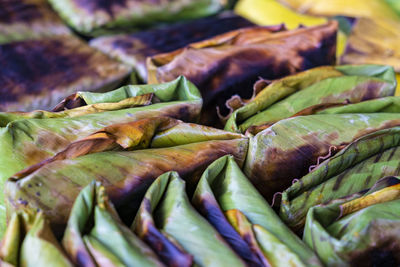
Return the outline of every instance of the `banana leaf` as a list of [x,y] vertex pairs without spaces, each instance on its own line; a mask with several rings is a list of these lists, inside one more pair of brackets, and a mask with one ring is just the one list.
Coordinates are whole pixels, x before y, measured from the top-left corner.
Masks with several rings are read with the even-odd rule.
[[341,15],[339,16],[356,17],[364,17],[376,19],[391,19],[398,20],[400,18],[392,8],[386,2],[386,0],[369,0],[367,5],[364,0],[337,0],[333,1],[317,0],[278,0],[283,4],[301,13],[317,16],[326,16],[331,17]]
[[[175,247],[175,249],[180,249],[180,255],[187,253],[193,256],[193,262],[200,266],[246,266],[240,258],[229,246],[212,226],[192,207],[188,198],[185,192],[185,183],[176,172],[168,172],[157,178],[147,191],[138,213],[131,228],[148,243],[156,251],[164,256],[165,262],[171,264],[175,259],[175,253],[163,249]],[[177,266],[190,266],[189,258],[186,256]]]
[[301,14],[295,12],[289,8],[284,5],[280,4],[278,0],[239,0],[234,9],[235,13],[240,15],[259,25],[271,25],[284,24],[289,29],[294,29],[302,25],[307,26],[313,26],[323,24],[327,22],[327,19],[320,17],[315,17]]
[[200,41],[233,30],[246,27],[254,26],[254,24],[243,18],[232,13],[223,13],[217,16],[197,19],[182,23],[179,23],[131,34],[123,34],[99,37],[90,41],[91,46],[125,63],[134,67],[142,80],[147,81],[146,58],[157,54],[169,52],[183,47],[191,43]]
[[113,206],[105,192],[105,188],[98,183],[92,182],[84,188],[83,188],[74,202],[62,242],[63,245],[75,265],[80,266],[163,266],[154,252],[149,247],[130,231],[120,220]]
[[17,1],[1,1],[0,6],[0,44],[9,43],[16,41],[31,39],[35,39],[57,35],[66,35],[70,34],[69,28],[65,26],[55,12],[53,11],[45,0],[21,0]]
[[0,111],[28,111],[36,109],[50,109],[64,98],[78,90],[95,91],[106,91],[116,88],[130,72],[130,67],[109,58],[76,37],[70,36],[60,36],[36,40],[29,40],[0,45],[0,64],[2,68],[0,78]]
[[295,117],[279,121],[256,135],[250,138],[249,145],[249,152],[246,158],[245,164],[243,169],[245,174],[268,201],[272,201],[273,195],[286,189],[295,181],[305,175],[322,160],[333,155],[345,146],[364,135],[382,129],[389,128],[400,125],[400,113],[367,113],[365,114],[326,114]]
[[[225,156],[215,161],[206,169],[199,182],[193,197],[192,201],[194,205],[200,212],[221,234],[241,256],[254,266],[288,266],[297,261],[305,266],[319,266],[320,262],[314,254],[295,234],[291,232],[279,218],[265,200],[244,175],[232,156]],[[262,257],[251,248],[258,242],[265,254]],[[274,257],[275,250],[284,251],[279,258]],[[252,235],[256,235],[256,241],[246,243]],[[249,227],[240,227],[240,225],[246,225],[246,217],[251,226]],[[239,235],[240,229],[244,229],[243,234]],[[254,260],[258,258],[258,262]]]
[[195,187],[202,171],[214,160],[227,154],[232,154],[242,165],[247,152],[247,138],[241,135],[194,124],[186,124],[170,118],[160,117],[155,117],[127,123],[112,125],[98,131],[87,137],[71,143],[65,150],[58,153],[54,156],[15,174],[6,182],[5,189],[7,208],[9,214],[20,207],[27,210],[35,210],[39,208],[47,215],[56,231],[62,228],[65,224],[73,202],[80,190],[94,179],[103,183],[111,199],[118,209],[123,220],[128,221],[132,219],[146,190],[155,179],[164,172],[174,170],[187,179],[189,189]]
[[348,40],[347,46],[344,54],[341,59],[341,62],[355,64],[384,64],[393,66],[396,72],[400,72],[400,50],[397,45],[400,41],[400,34],[397,30],[400,26],[400,20],[379,20],[364,18],[360,18],[355,22]]
[[201,91],[205,105],[204,111],[209,112],[208,118],[214,118],[216,114],[214,108],[217,104],[222,110],[226,100],[234,94],[238,94],[242,97],[250,97],[252,93],[251,87],[260,76],[267,79],[273,79],[321,65],[332,65],[335,61],[335,50],[337,23],[333,21],[323,25],[287,31],[282,27],[252,27],[229,32],[204,41],[193,43],[181,49],[168,53],[156,55],[147,59],[148,81],[154,83],[173,80],[180,75],[183,75],[195,84]]
[[399,214],[400,206],[400,181],[399,177],[386,177],[381,179],[369,190],[360,196],[354,198],[343,200],[325,205],[319,205],[310,209],[307,215],[307,219],[304,234],[304,240],[319,256],[327,266],[398,266],[400,262],[400,218]]
[[223,1],[213,0],[185,1],[159,1],[155,2],[149,1],[128,0],[108,1],[98,1],[62,0],[49,0],[50,4],[69,25],[77,31],[86,35],[95,36],[110,32],[121,31],[131,31],[137,28],[163,22],[171,22],[208,16],[216,13],[222,9],[225,3]]
[[[88,105],[75,109],[65,110],[70,103],[66,100],[59,108],[59,112],[48,113],[40,111],[29,113],[0,113],[0,171],[0,199],[3,199],[3,184],[5,180],[15,173],[55,155],[76,140],[81,139],[97,131],[106,126],[117,123],[131,122],[145,118],[156,116],[168,116],[189,121],[194,121],[198,118],[202,103],[201,97],[195,86],[181,76],[173,82],[157,85],[125,86],[107,93],[97,93],[81,92],[76,95],[78,102],[83,102]],[[148,100],[148,94],[153,94],[151,106],[133,107],[139,103],[146,104]],[[0,222],[5,222],[4,207],[0,204]],[[0,223],[0,233],[4,231]]]
[[21,211],[17,211],[11,218],[6,232],[2,240],[0,247],[0,265],[3,266],[50,266],[48,265],[61,267],[68,266],[73,266],[55,237],[49,225],[48,221],[41,212],[29,213]]
[[[299,13],[294,11],[290,8],[276,0],[241,0],[236,4],[234,12],[257,24],[266,26],[271,25],[284,24],[289,29],[294,29],[300,26],[311,26],[320,25],[326,23],[329,19],[319,16],[312,16]],[[337,42],[336,57],[339,58],[343,53],[346,44],[347,38],[346,32],[339,27],[337,38]]]
[[280,209],[280,217],[291,227],[298,230],[304,226],[307,212],[313,206],[356,193],[371,187],[382,177],[399,175],[400,169],[400,165],[398,159],[398,147],[400,143],[400,127],[393,127],[368,134],[355,141],[334,156],[326,160],[316,167],[286,190],[282,193],[282,201]]
[[237,101],[244,103],[245,105],[235,110],[229,117],[225,126],[226,130],[237,132],[244,132],[251,127],[255,127],[263,125],[270,125],[282,119],[297,115],[306,115],[317,113],[322,110],[336,106],[341,106],[350,103],[356,103],[377,98],[389,96],[393,96],[395,92],[396,82],[395,74],[392,68],[388,66],[374,65],[346,65],[348,66],[326,67],[319,67],[297,74],[277,80],[267,85],[263,80],[258,81],[255,86],[255,90],[259,92],[256,96],[245,103],[242,99],[234,98],[228,101],[233,109]]

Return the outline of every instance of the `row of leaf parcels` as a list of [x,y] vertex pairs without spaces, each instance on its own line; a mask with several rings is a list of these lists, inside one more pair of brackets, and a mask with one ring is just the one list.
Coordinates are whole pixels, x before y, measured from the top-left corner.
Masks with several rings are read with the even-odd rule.
[[212,163],[202,175],[191,202],[185,191],[185,183],[176,172],[167,172],[158,177],[151,185],[140,204],[140,208],[135,216],[135,210],[130,210],[135,218],[130,229],[123,224],[105,192],[105,188],[98,183],[92,182],[82,190],[75,201],[60,245],[50,229],[46,216],[41,212],[18,211],[13,215],[0,249],[2,261],[15,266],[19,264],[33,265],[49,264],[60,266],[69,266],[73,264],[80,266],[190,266],[194,263],[200,266],[221,266],[227,264],[234,266],[321,266],[319,260],[305,244],[283,224],[267,203],[243,174],[233,156],[225,156]]
[[[118,148],[122,150],[142,149],[148,147],[157,148],[199,143],[200,141],[222,139],[242,139],[240,147],[247,146],[247,139],[240,135],[235,135],[215,129],[202,127],[198,125],[180,126],[166,132],[163,136],[168,142],[159,144],[149,141],[165,129],[175,127],[171,121],[163,123],[162,117],[150,122],[145,120],[123,126],[117,126],[100,130],[105,125],[115,123],[134,122],[141,119],[160,116],[167,116],[193,122],[198,117],[201,106],[201,99],[196,88],[182,77],[175,81],[167,84],[123,87],[110,93],[101,94],[81,93],[63,102],[58,108],[83,102],[89,103],[102,102],[59,112],[6,113],[2,114],[5,127],[2,132],[3,162],[2,181],[21,170],[44,161],[45,164],[33,167],[36,172],[31,171],[19,173],[8,183],[7,194],[11,206],[31,206],[34,210],[38,208],[51,212],[55,218],[53,223],[63,225],[69,209],[53,209],[51,208],[70,206],[79,191],[75,185],[85,185],[96,173],[99,180],[108,179],[115,188],[114,200],[121,204],[125,203],[137,188],[144,190],[143,185],[148,183],[138,183],[134,169],[114,160],[109,160],[113,155],[93,153]],[[251,138],[249,153],[243,148],[241,154],[245,172],[263,195],[270,201],[274,192],[286,190],[294,178],[300,178],[307,173],[309,166],[317,163],[319,157],[327,154],[332,146],[342,146],[369,132],[398,125],[399,121],[398,114],[372,113],[368,114],[324,115],[304,116],[281,121]],[[351,101],[358,101],[392,94],[395,82],[391,81],[393,72],[390,68],[378,66],[346,66],[359,75],[333,77],[341,80],[356,80],[344,94],[344,97],[356,95]],[[69,196],[54,202],[53,198],[59,190],[46,180],[55,169],[64,178],[67,188],[71,187]],[[139,100],[148,104],[147,94],[153,92],[158,100],[166,103],[156,103],[143,107],[133,107]],[[70,143],[83,138],[87,139],[82,141],[88,148],[75,154],[70,151],[79,145]],[[143,166],[143,177],[138,180],[155,179],[160,173],[152,173]],[[163,171],[174,170],[174,154],[168,156],[169,165],[160,167]],[[118,138],[146,140],[137,144],[132,141],[111,145]],[[157,158],[151,158],[150,151],[142,150],[132,154],[133,160],[142,152],[149,156],[149,162],[157,162]],[[96,148],[93,144],[97,138],[107,139],[111,143]],[[305,84],[310,80],[294,75],[282,80],[293,79]],[[376,73],[387,79],[370,77],[363,74],[367,69],[371,73]],[[318,68],[301,74],[307,78],[309,73],[319,73],[326,68]],[[76,158],[76,163],[63,159],[70,153]],[[102,160],[110,166],[98,168],[100,160],[102,154]],[[237,148],[226,145],[223,151],[236,151]],[[197,153],[206,155],[206,151],[199,151],[189,156],[195,159]],[[344,107],[353,107],[370,101],[366,101],[358,104],[349,104]],[[57,154],[62,153],[51,160],[43,161]],[[132,179],[122,179],[128,174],[132,175]],[[60,152],[71,146],[68,153]],[[387,98],[379,98],[371,101],[381,101]],[[211,154],[209,161],[219,153]],[[52,179],[59,180],[58,176],[51,175]],[[115,173],[114,168],[120,169],[120,173]],[[110,177],[102,177],[110,171]],[[216,142],[209,143],[215,145],[212,149],[216,150]],[[89,152],[94,155],[82,157]],[[34,184],[39,184],[41,188],[35,188]],[[106,102],[121,101],[115,104]],[[379,85],[370,87],[370,83]],[[383,110],[389,113],[395,110]],[[366,112],[360,109],[355,112]],[[137,198],[144,194],[138,193]],[[354,108],[348,113],[354,113]],[[195,160],[192,166],[197,166]],[[264,93],[263,90],[256,98]],[[15,157],[8,157],[11,153]],[[129,180],[132,184],[127,186]]]
[[[130,229],[123,224],[105,192],[105,188],[98,183],[92,182],[81,191],[74,203],[61,244],[55,238],[43,213],[20,211],[14,213],[0,248],[1,261],[8,266],[51,264],[55,266],[192,266],[193,263],[200,266],[221,266],[227,264],[234,266],[323,266],[308,247],[280,221],[278,217],[244,175],[232,156],[224,156],[211,164],[202,175],[191,202],[185,191],[185,183],[176,172],[167,172],[158,177],[146,192]],[[369,265],[374,262],[399,263],[399,245],[400,217],[397,211],[400,207],[400,177],[384,177],[367,190],[338,199],[327,204],[314,207],[308,212],[304,240],[328,266]]]
[[[399,125],[399,117],[395,97],[381,97],[354,104],[349,104],[344,107],[352,107],[350,114],[321,114],[295,117],[280,121],[255,135],[245,136],[199,125],[180,122],[173,117],[193,122],[200,115],[201,99],[196,88],[184,78],[166,84],[124,87],[109,93],[102,94],[80,93],[67,99],[58,106],[55,112],[2,113],[2,121],[5,147],[13,148],[26,141],[14,154],[22,158],[26,155],[26,147],[33,148],[33,152],[47,149],[48,153],[39,153],[36,162],[28,163],[6,155],[0,159],[7,161],[3,166],[14,166],[15,170],[2,169],[11,173],[6,178],[18,171],[7,183],[6,192],[9,212],[22,209],[32,212],[42,211],[50,221],[57,234],[62,232],[75,199],[83,187],[89,184],[93,178],[103,183],[124,222],[132,220],[145,192],[156,177],[165,172],[175,170],[188,182],[188,191],[190,196],[195,189],[201,173],[215,159],[231,153],[240,165],[251,172],[252,154],[258,148],[276,153],[264,158],[272,163],[280,158],[288,165],[284,170],[294,171],[297,177],[303,177],[304,168],[318,163],[320,159],[331,151],[331,146],[337,144],[337,150],[365,134]],[[372,87],[367,95],[379,97],[382,91],[390,96],[393,72],[389,67],[371,66],[346,66],[353,69],[369,70],[369,72],[356,71],[358,79],[375,80],[367,74],[381,73],[384,78],[380,86]],[[269,175],[258,182],[250,175],[250,179],[267,198],[269,186],[273,184]],[[389,103],[388,108],[371,109],[369,113],[357,114],[353,112],[366,112],[358,108],[368,103]],[[310,140],[301,136],[290,135],[290,128],[306,134],[309,127],[315,132]],[[313,153],[305,153],[296,147],[302,139],[308,147],[320,147]],[[279,180],[284,190],[289,186],[293,177],[288,175]],[[281,143],[282,152],[275,148],[269,138]],[[43,142],[54,136],[65,142]],[[299,154],[297,158],[286,157],[292,150]],[[293,168],[300,158],[303,162],[302,168]],[[344,121],[349,121],[337,134],[338,126]],[[48,130],[45,139],[41,138],[44,128]],[[90,99],[95,99],[98,103],[90,104]],[[358,86],[349,88],[355,92]],[[81,133],[79,127],[86,131]],[[124,105],[132,100],[129,106]],[[318,68],[309,72],[321,70]]]
[[255,86],[258,95],[248,101],[233,97],[228,103],[234,110],[227,121],[225,129],[230,131],[246,133],[250,137],[249,150],[243,170],[253,183],[268,201],[272,201],[273,195],[286,189],[297,179],[301,178],[309,172],[311,167],[342,149],[346,145],[366,134],[379,130],[399,125],[400,97],[393,97],[396,85],[395,75],[392,67],[376,65],[363,65],[358,66],[348,65],[333,67],[319,67],[269,83],[261,79]]

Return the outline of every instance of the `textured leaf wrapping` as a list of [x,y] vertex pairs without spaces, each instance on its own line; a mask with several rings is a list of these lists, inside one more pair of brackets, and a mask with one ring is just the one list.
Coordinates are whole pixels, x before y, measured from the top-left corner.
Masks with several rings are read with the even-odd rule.
[[386,177],[381,179],[369,190],[360,195],[354,196],[349,199],[340,199],[332,203],[325,205],[319,205],[310,209],[307,215],[306,226],[304,232],[304,240],[319,256],[327,266],[369,266],[376,265],[395,266],[400,263],[400,219],[399,215],[400,201],[400,181],[398,177]]
[[255,84],[256,90],[261,90],[254,98],[246,102],[244,106],[237,109],[231,114],[225,126],[225,130],[245,132],[247,129],[262,126],[268,127],[279,120],[293,116],[308,115],[318,113],[333,109],[337,106],[344,106],[382,97],[393,96],[395,92],[396,82],[395,74],[392,68],[387,66],[373,65],[364,65],[358,66],[347,65],[349,66],[325,67],[315,68],[304,72],[283,78],[266,85],[262,80]]
[[366,134],[380,130],[400,125],[400,117],[399,113],[367,113],[365,114],[331,114],[302,116],[281,120],[250,138],[249,145],[249,150],[243,170],[246,175],[268,201],[272,201],[273,195],[277,192],[281,192],[291,186],[292,182],[304,176],[324,159],[335,154],[348,144]]
[[[174,266],[191,266],[190,258],[181,251],[183,250],[193,256],[193,261],[200,266],[245,266],[244,262],[240,259],[211,225],[192,207],[188,198],[185,192],[185,183],[176,172],[168,172],[157,178],[147,191],[138,213],[131,228],[157,251],[165,248],[164,243],[181,250],[180,255],[185,257],[180,259],[179,264]],[[170,250],[163,255],[166,262],[178,261],[177,255]],[[178,248],[174,243],[180,244]]]
[[398,147],[400,143],[399,127],[395,127],[374,132],[364,136],[349,145],[337,154],[322,163],[283,192],[280,213],[281,218],[291,227],[297,229],[301,229],[304,225],[307,212],[313,206],[356,193],[371,187],[381,178],[386,176],[399,175],[400,165],[398,160],[399,156]]
[[90,45],[111,56],[118,59],[127,64],[131,65],[135,68],[141,79],[147,81],[146,58],[157,54],[169,52],[183,47],[191,43],[200,41],[233,30],[246,27],[254,26],[254,24],[243,18],[233,13],[225,12],[215,16],[187,21],[145,31],[129,34],[122,34],[99,37],[90,41]]
[[38,212],[29,213],[18,211],[12,216],[0,246],[0,266],[44,266],[48,265],[61,267],[68,266],[73,266],[66,255],[61,246],[58,242],[50,228],[48,220],[44,217],[42,213]]
[[92,1],[70,0],[49,0],[52,6],[67,23],[77,31],[86,35],[98,35],[110,32],[126,31],[131,31],[142,26],[165,22],[170,22],[209,16],[221,10],[223,2],[216,0],[182,1],[184,0],[174,1],[170,0],[160,1],[162,0],[151,1],[126,0],[108,1]]
[[[245,252],[246,247],[239,245],[242,241],[233,228],[236,223],[231,226],[228,222],[224,214],[236,210],[249,220],[256,235],[261,235],[261,240],[257,239],[261,246],[268,252],[265,256],[267,261],[272,267],[279,263],[287,266],[291,264],[292,258],[300,258],[305,265],[317,266],[320,264],[318,258],[301,241],[297,236],[288,229],[275,213],[269,205],[257,191],[242,172],[231,156],[226,156],[217,160],[208,167],[202,176],[197,187],[193,197],[193,202],[196,207],[225,238],[235,248],[239,250],[250,259],[250,255]],[[285,247],[288,252],[286,256],[278,259],[270,257],[272,250],[265,247],[261,232],[266,232],[268,236],[275,236],[269,240],[264,242],[272,242],[277,246]],[[243,240],[248,241],[248,233]]]
[[335,61],[335,51],[337,23],[333,21],[324,25],[287,31],[282,27],[252,27],[229,32],[201,42],[193,43],[181,49],[151,57],[147,59],[148,79],[149,83],[174,80],[178,75],[183,75],[195,84],[201,91],[207,110],[210,114],[204,114],[206,121],[212,119],[215,113],[215,104],[224,109],[224,102],[235,93],[243,97],[250,97],[253,92],[249,89],[260,76],[266,79],[274,79],[321,65],[332,65]]
[[[8,211],[11,212],[15,209],[35,210],[39,208],[47,215],[55,229],[61,229],[65,224],[74,199],[82,188],[94,179],[103,183],[112,201],[120,211],[123,219],[128,221],[134,215],[146,190],[157,177],[167,171],[175,170],[188,181],[188,187],[194,189],[200,174],[213,160],[231,153],[242,165],[247,151],[247,139],[240,135],[208,127],[184,123],[168,118],[161,117],[145,119],[134,122],[109,126],[84,139],[75,142],[68,146],[65,150],[37,165],[24,170],[14,175],[6,184],[6,197],[8,204]],[[55,195],[62,195],[62,198],[53,199]],[[143,149],[148,147],[152,149]]]
[[0,45],[1,52],[0,57],[0,63],[3,67],[0,76],[0,111],[28,111],[36,109],[50,109],[64,98],[78,90],[102,92],[116,88],[130,72],[131,68],[110,58],[91,47],[77,37],[71,36],[58,36],[50,38],[45,38],[37,40],[28,40]]
[[0,44],[9,43],[16,41],[31,39],[36,39],[44,37],[64,35],[69,35],[70,33],[69,29],[63,24],[61,20],[48,4],[45,0],[20,0],[18,1],[2,1],[0,4]]
[[62,243],[72,261],[78,266],[111,266],[150,266],[163,266],[154,252],[125,226],[120,220],[113,206],[109,201],[104,188],[98,183],[93,182],[81,190],[74,203],[64,235]]
[[[80,92],[58,105],[59,112],[48,112],[38,111],[27,113],[0,113],[0,147],[0,188],[3,188],[4,181],[13,174],[50,157],[63,150],[74,141],[84,138],[111,124],[131,122],[156,116],[167,116],[188,121],[195,121],[198,117],[203,103],[196,87],[184,78],[181,77],[171,82],[157,85],[135,85],[125,86],[107,93],[100,93]],[[68,108],[74,100],[78,100],[78,106],[84,104],[80,107],[69,109]],[[151,105],[134,107],[138,104],[148,104],[149,100],[153,101]],[[5,213],[1,212],[0,217],[4,218]],[[1,197],[4,190],[0,190]]]

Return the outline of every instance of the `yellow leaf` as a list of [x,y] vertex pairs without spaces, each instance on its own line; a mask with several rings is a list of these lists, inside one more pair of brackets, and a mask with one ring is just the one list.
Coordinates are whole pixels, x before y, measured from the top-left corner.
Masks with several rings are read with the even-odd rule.
[[312,26],[326,23],[327,19],[326,18],[316,17],[305,15],[299,14],[286,7],[279,3],[275,0],[240,0],[235,7],[235,12],[240,15],[259,25],[274,25],[284,23],[288,29],[292,29],[296,28],[301,24],[307,26]]

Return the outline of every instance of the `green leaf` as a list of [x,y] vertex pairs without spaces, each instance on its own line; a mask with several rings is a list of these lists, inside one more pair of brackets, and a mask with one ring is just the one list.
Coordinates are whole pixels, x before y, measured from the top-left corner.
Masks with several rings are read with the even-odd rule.
[[[8,180],[6,184],[6,198],[9,213],[18,208],[32,210],[39,208],[47,214],[53,225],[62,226],[66,223],[70,209],[81,188],[89,184],[93,179],[103,182],[113,201],[121,212],[124,220],[133,216],[139,205],[146,190],[155,179],[164,172],[174,170],[187,179],[189,190],[193,190],[198,181],[201,172],[216,159],[227,154],[233,154],[241,165],[243,164],[247,151],[247,137],[211,128],[197,127],[181,127],[182,122],[164,117],[166,124],[159,123],[160,128],[150,130],[160,118],[151,118],[137,121],[132,123],[112,125],[90,136],[73,143],[64,150],[53,157],[18,173]],[[178,127],[178,132],[171,131],[171,136],[175,136],[177,132],[185,134],[179,145],[175,146],[176,142],[166,142],[159,144],[160,148],[144,149],[149,146],[152,139],[157,140],[158,129],[167,141],[169,134],[162,131]],[[64,197],[55,200],[53,196],[59,194]],[[130,151],[137,145],[139,150]],[[208,141],[212,136],[215,140]]]
[[125,1],[113,2],[97,2],[89,3],[76,0],[49,0],[52,6],[67,23],[77,31],[83,34],[92,36],[103,35],[107,33],[113,33],[120,31],[131,31],[136,28],[157,23],[166,22],[171,22],[208,16],[217,12],[223,8],[220,1],[214,0],[204,0],[192,2],[178,1],[172,2],[159,2],[155,4],[151,2],[138,2],[132,5]]
[[400,218],[399,214],[400,208],[400,179],[397,177],[387,177],[378,181],[374,188],[354,198],[341,200],[325,205],[319,205],[312,208],[308,211],[306,224],[304,232],[304,240],[318,255],[327,266],[348,266],[352,265],[365,266],[373,264],[380,265],[397,265],[400,263],[399,254],[399,246]]
[[378,131],[365,135],[349,145],[337,154],[322,163],[294,184],[283,193],[280,214],[281,218],[291,227],[297,229],[301,229],[304,225],[307,212],[311,207],[320,204],[353,194],[369,188],[375,184],[379,179],[385,176],[398,175],[400,163],[398,160],[399,152],[397,149],[400,143],[400,127],[396,127]]
[[312,167],[328,157],[333,155],[345,146],[364,135],[381,129],[385,129],[400,125],[400,117],[399,113],[371,113],[369,114],[333,114],[302,116],[281,120],[270,127],[260,132],[255,136],[250,138],[249,146],[249,150],[243,170],[246,175],[268,201],[272,201],[273,197],[276,192],[281,192],[291,186],[292,182],[302,177],[308,173]]
[[[183,77],[169,83],[156,85],[126,86],[111,92],[102,94],[86,93],[78,93],[80,99],[92,106],[106,103],[111,104],[113,110],[86,109],[90,114],[68,117],[79,109],[85,108],[89,106],[62,111],[63,115],[59,119],[57,116],[60,112],[49,113],[55,116],[37,116],[30,114],[0,113],[0,120],[0,174],[0,189],[4,188],[3,184],[7,178],[19,171],[53,156],[64,149],[73,142],[88,136],[106,126],[117,123],[132,122],[145,118],[153,117],[162,115],[195,122],[199,115],[202,103],[200,95],[195,86]],[[152,93],[161,102],[146,106],[136,107],[120,106],[121,102],[133,97],[140,97],[148,94]],[[0,237],[4,231],[5,212],[0,200],[0,206],[3,210],[0,215]],[[0,199],[3,199],[3,190],[0,190]],[[23,116],[35,117],[31,119],[24,119]]]
[[[344,105],[348,103],[358,103],[367,100],[390,96],[394,95],[396,84],[395,74],[392,68],[387,66],[372,65],[350,66],[326,67],[321,67],[313,69],[275,81],[268,85],[244,106],[234,111],[229,118],[225,126],[225,130],[245,132],[250,126],[270,125],[282,119],[297,115],[308,108],[319,105],[324,109],[333,104],[340,105]],[[256,86],[262,86],[263,82],[259,82]]]
[[[200,266],[245,266],[244,262],[239,258],[211,225],[192,207],[188,198],[185,192],[185,183],[176,172],[169,172],[158,177],[148,190],[142,203],[142,210],[145,209],[149,212],[146,216],[153,216],[155,224],[161,233],[165,233],[167,237],[170,236],[187,252],[193,255],[194,262]],[[137,228],[143,215],[139,212],[134,222]]]
[[[297,255],[305,265],[319,266],[319,260],[308,247],[306,247],[296,235],[290,231],[275,213],[266,201],[257,191],[240,169],[231,156],[226,156],[217,160],[208,167],[200,180],[197,188],[193,197],[193,203],[211,223],[218,229],[223,230],[226,226],[219,228],[218,223],[224,223],[225,217],[216,217],[218,209],[224,212],[231,210],[237,210],[244,214],[252,225],[258,225],[275,237],[274,242],[280,246],[286,247]],[[274,258],[267,258],[273,266],[276,263]],[[288,260],[288,265],[291,257],[279,259],[282,261]]]
[[69,218],[68,223],[63,239],[63,245],[70,257],[76,265],[83,266],[95,266],[105,264],[105,262],[110,262],[117,266],[160,266],[162,265],[158,260],[156,255],[137,237],[125,226],[121,222],[113,206],[109,201],[104,188],[100,183],[92,182],[81,191],[75,201]]

